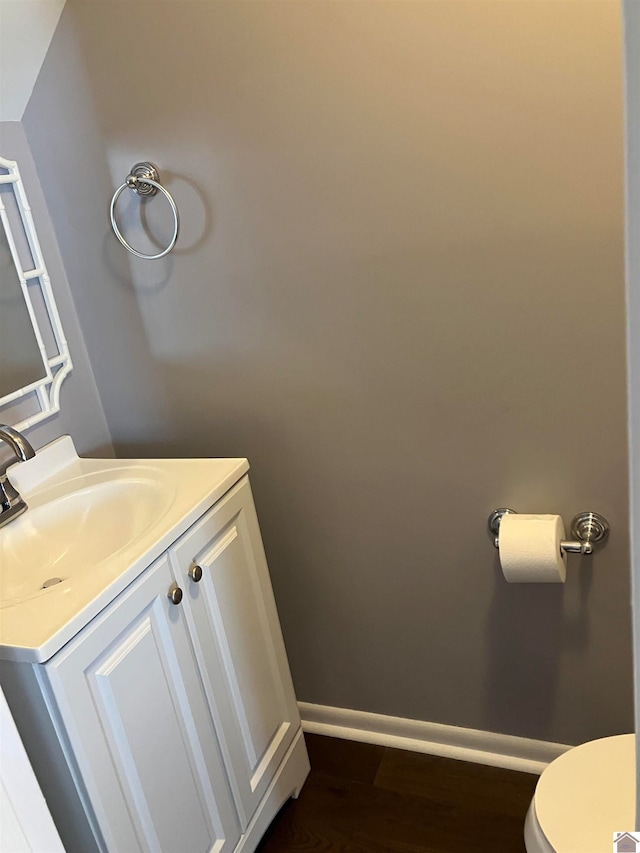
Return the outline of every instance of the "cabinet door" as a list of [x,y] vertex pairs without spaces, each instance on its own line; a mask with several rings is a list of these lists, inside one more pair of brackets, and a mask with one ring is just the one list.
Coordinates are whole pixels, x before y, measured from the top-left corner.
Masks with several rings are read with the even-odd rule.
[[214,509],[188,531],[170,551],[177,581],[185,590],[185,611],[194,637],[206,692],[217,719],[221,744],[238,804],[243,830],[251,817],[300,725],[300,721],[248,479],[244,478]]
[[162,557],[45,666],[48,683],[54,695],[77,769],[88,794],[89,806],[109,853],[207,853],[231,853],[241,835],[213,725],[187,632],[182,605],[171,603],[166,594],[174,581],[166,557]]

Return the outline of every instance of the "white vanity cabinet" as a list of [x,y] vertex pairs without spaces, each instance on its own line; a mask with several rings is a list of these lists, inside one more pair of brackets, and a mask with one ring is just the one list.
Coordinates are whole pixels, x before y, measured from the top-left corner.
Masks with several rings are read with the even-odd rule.
[[49,660],[43,663],[0,662],[0,677],[67,853],[251,853],[262,834],[285,800],[301,788],[309,766],[249,483],[245,476]]

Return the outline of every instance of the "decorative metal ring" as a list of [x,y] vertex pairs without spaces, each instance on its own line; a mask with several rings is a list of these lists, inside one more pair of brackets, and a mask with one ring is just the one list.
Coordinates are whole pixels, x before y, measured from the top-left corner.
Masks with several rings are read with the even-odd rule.
[[110,217],[113,230],[120,243],[131,253],[139,258],[151,260],[159,259],[167,255],[173,248],[177,240],[179,232],[179,216],[177,207],[173,198],[166,188],[163,187],[159,182],[147,177],[137,179],[137,183],[150,185],[164,194],[171,207],[174,218],[174,231],[169,244],[164,250],[156,254],[151,255],[142,253],[133,248],[126,240],[121,233],[117,225],[115,217],[115,205],[121,193],[128,188],[133,188],[128,180],[133,176],[129,176],[127,180],[115,192],[111,201],[110,210]]

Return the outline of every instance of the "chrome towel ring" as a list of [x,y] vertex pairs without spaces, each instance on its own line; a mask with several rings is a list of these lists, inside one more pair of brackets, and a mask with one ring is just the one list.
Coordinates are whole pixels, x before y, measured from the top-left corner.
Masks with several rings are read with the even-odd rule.
[[[177,207],[173,198],[166,188],[160,183],[159,174],[155,166],[147,161],[134,164],[124,183],[115,191],[110,206],[110,219],[113,230],[120,243],[131,253],[139,258],[151,260],[162,258],[173,249],[179,234],[179,216]],[[125,239],[118,228],[115,216],[115,208],[118,198],[126,188],[132,189],[135,193],[144,197],[153,197],[159,191],[164,194],[171,207],[174,218],[174,230],[169,245],[163,250],[156,254],[144,254],[133,248]]]

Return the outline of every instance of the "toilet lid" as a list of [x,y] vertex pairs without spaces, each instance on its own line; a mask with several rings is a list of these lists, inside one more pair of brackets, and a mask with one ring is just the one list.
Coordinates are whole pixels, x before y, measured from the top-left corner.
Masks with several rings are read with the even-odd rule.
[[635,821],[635,736],[630,734],[595,740],[571,749],[552,762],[545,770],[539,780],[534,797],[535,811],[539,824],[550,844],[559,853],[602,853],[613,849],[613,832],[633,832]]

